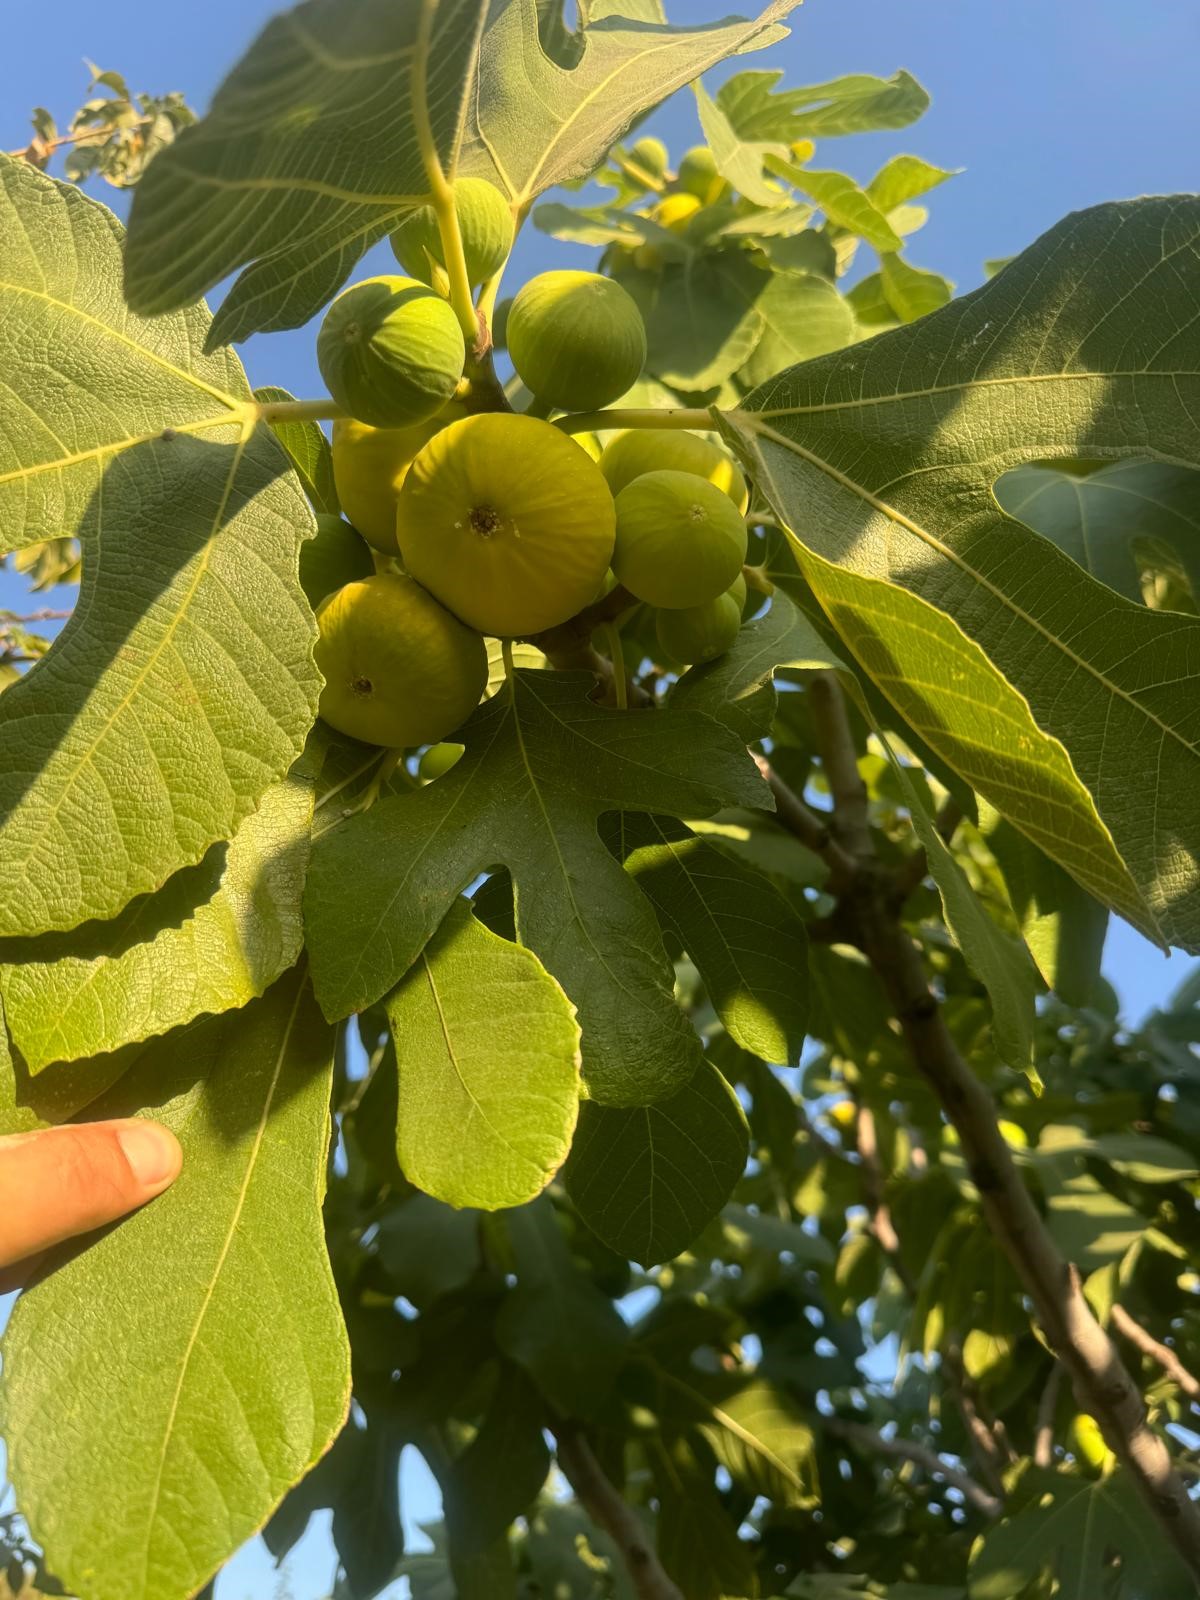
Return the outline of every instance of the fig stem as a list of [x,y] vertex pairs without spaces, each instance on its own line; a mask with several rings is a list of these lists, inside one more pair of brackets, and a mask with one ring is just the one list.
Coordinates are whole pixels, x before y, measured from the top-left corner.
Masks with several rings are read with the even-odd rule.
[[705,408],[689,409],[617,409],[575,414],[555,419],[553,425],[570,435],[577,432],[635,428],[667,428],[712,431],[714,424],[713,412]]
[[268,423],[334,420],[344,417],[346,413],[331,398],[327,398],[302,401],[275,401],[258,403],[256,409],[259,419]]
[[480,331],[472,294],[456,207],[453,180],[448,180],[442,165],[430,119],[428,99],[428,65],[432,46],[433,26],[438,0],[422,0],[413,56],[411,79],[411,107],[421,158],[429,183],[431,205],[437,220],[449,285],[449,299],[463,332],[469,356],[479,345]]
[[600,630],[613,665],[614,686],[617,708],[621,711],[627,711],[629,706],[628,685],[622,639],[618,628],[613,621],[605,621]]

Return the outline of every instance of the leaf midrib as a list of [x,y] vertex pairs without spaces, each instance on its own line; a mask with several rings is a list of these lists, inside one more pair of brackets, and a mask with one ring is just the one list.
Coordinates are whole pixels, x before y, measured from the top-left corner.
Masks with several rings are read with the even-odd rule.
[[147,1591],[151,1543],[153,1539],[168,1454],[172,1440],[180,1402],[192,1356],[240,1221],[265,1134],[266,1128],[304,992],[304,976],[302,972],[297,979],[295,996],[280,1043],[247,1163],[245,1174],[210,1282],[184,1351],[163,1437],[146,1524],[146,1539],[142,1565],[143,1574],[140,1591],[144,1595]]

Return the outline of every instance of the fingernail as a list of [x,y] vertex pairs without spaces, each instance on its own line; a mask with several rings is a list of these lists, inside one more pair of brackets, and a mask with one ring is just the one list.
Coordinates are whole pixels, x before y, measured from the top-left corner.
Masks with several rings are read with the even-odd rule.
[[136,1178],[145,1188],[160,1188],[175,1177],[181,1165],[181,1153],[177,1140],[166,1128],[150,1123],[134,1123],[117,1133],[118,1142]]

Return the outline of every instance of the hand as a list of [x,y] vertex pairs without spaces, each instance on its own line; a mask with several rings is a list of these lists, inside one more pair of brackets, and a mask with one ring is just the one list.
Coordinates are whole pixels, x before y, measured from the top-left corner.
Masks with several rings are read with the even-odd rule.
[[176,1179],[182,1164],[182,1152],[174,1134],[160,1124],[130,1119],[66,1126],[0,1138],[0,1269],[16,1267],[16,1272],[0,1272],[0,1290],[15,1288],[45,1249],[124,1216],[164,1191]]

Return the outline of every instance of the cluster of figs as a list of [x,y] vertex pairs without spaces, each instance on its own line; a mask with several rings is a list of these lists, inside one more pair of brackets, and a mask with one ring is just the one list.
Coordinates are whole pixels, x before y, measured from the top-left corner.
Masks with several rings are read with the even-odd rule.
[[[391,239],[404,276],[379,276],[351,285],[332,302],[318,335],[317,362],[341,417],[334,424],[332,456],[336,490],[345,518],[325,518],[302,558],[302,575],[318,624],[317,662],[326,680],[319,711],[335,730],[389,749],[437,745],[462,724],[484,696],[490,675],[486,639],[534,639],[576,617],[620,583],[636,601],[655,608],[659,645],[674,666],[710,660],[733,645],[745,609],[748,486],[732,457],[704,435],[676,429],[638,429],[578,439],[545,419],[554,412],[596,412],[624,396],[639,378],[646,358],[646,331],[635,301],[614,279],[583,271],[549,271],[527,282],[508,307],[505,342],[518,377],[533,397],[529,412],[471,410],[464,336],[449,297],[442,243],[434,212],[427,206],[409,217]],[[505,198],[485,181],[466,179],[455,184],[456,211],[471,285],[484,284],[503,267],[513,244],[513,218]]]

